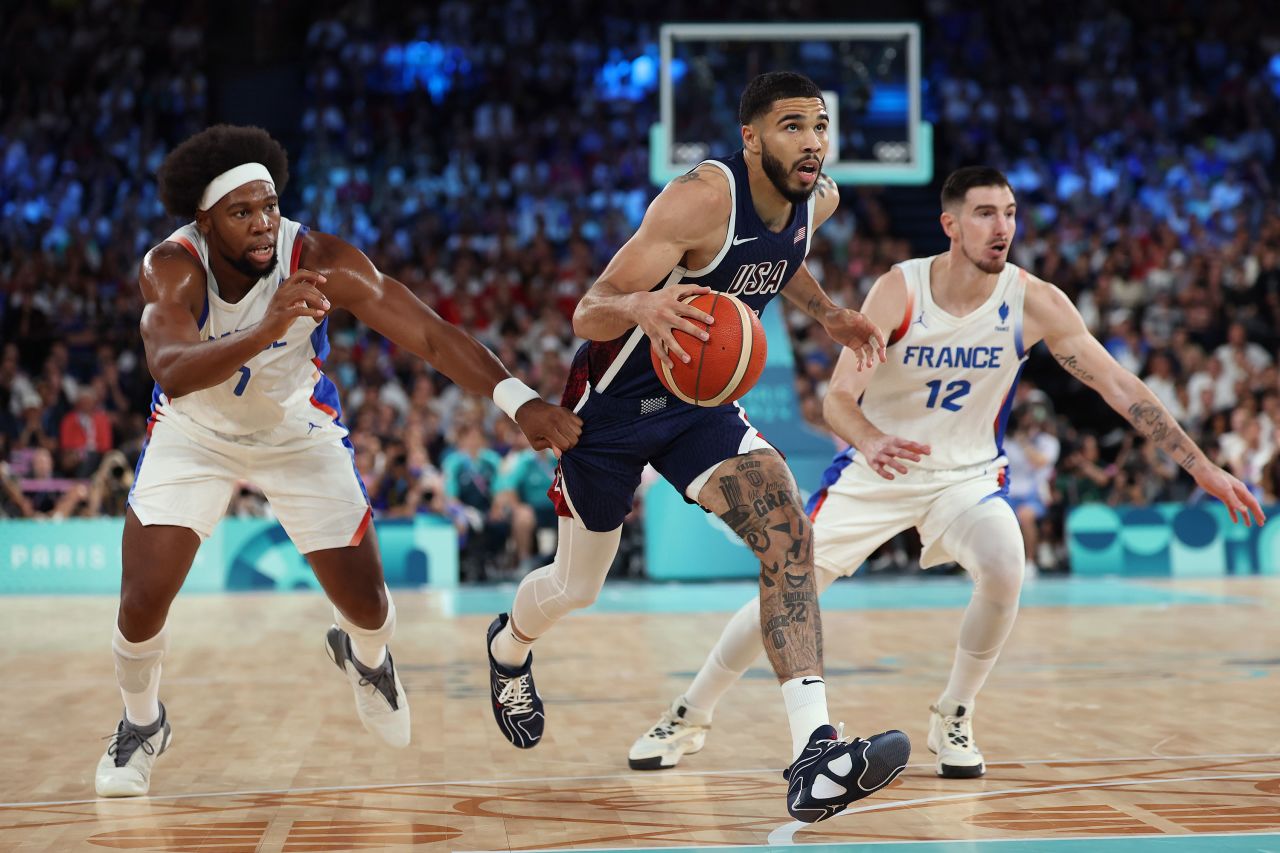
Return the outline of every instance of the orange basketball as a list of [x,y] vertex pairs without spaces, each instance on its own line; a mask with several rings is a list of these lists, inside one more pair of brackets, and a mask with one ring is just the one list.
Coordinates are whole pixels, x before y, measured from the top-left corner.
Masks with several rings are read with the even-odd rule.
[[765,333],[756,314],[740,300],[731,295],[713,292],[694,296],[691,304],[716,319],[711,326],[689,318],[696,327],[709,330],[709,340],[704,342],[680,330],[673,330],[673,337],[691,358],[687,364],[673,357],[673,367],[667,369],[651,345],[651,360],[661,382],[673,395],[686,402],[700,406],[713,407],[739,399],[753,387],[763,371],[767,352]]

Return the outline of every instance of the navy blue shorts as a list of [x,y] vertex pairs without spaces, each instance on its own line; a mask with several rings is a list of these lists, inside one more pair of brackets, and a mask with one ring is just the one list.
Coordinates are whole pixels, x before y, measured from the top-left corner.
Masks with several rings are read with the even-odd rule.
[[619,527],[629,512],[646,463],[650,463],[683,497],[688,486],[707,469],[764,443],[740,407],[733,403],[713,408],[697,407],[668,395],[641,400],[611,397],[592,391],[577,412],[584,422],[579,444],[562,456],[556,479],[549,492],[561,516],[578,518],[588,530],[603,532]]

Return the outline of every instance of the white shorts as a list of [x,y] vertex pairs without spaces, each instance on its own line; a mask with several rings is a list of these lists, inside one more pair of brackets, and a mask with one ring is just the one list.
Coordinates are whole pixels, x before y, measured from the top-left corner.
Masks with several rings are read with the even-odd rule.
[[327,434],[311,442],[279,447],[243,443],[203,434],[197,439],[167,420],[158,420],[143,451],[128,502],[143,525],[171,525],[189,528],[206,540],[225,513],[238,481],[248,481],[263,491],[280,523],[301,553],[355,545],[361,540],[372,516],[366,493],[356,470],[352,451],[342,439]]
[[814,555],[816,568],[839,575],[852,575],[872,552],[894,536],[911,527],[917,527],[922,541],[921,566],[927,567],[955,560],[942,542],[946,529],[964,512],[985,502],[997,500],[1003,504],[1002,465],[960,472],[912,469],[907,476],[896,475],[893,481],[884,479],[856,460],[844,468],[836,482],[818,500],[811,514],[814,525]]

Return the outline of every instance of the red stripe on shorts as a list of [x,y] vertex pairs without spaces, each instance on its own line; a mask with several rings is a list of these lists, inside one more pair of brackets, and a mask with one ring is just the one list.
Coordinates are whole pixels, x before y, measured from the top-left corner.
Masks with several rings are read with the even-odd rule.
[[360,524],[349,542],[348,547],[354,547],[360,544],[371,522],[372,514],[371,508],[366,508],[366,511]]

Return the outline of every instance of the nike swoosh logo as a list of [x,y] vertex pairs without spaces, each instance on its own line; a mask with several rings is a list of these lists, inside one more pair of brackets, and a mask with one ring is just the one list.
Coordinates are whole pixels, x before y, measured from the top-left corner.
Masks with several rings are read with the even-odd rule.
[[819,683],[825,683],[823,679],[819,678],[806,678],[802,680],[802,685],[807,685]]
[[735,246],[752,241],[758,239],[757,237],[739,238],[735,236],[731,244]]

